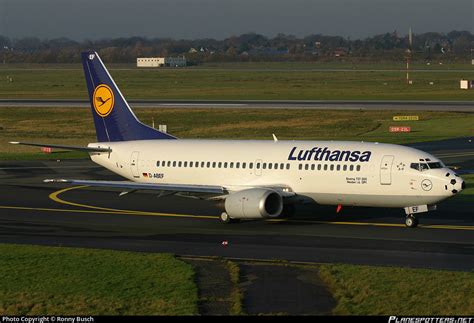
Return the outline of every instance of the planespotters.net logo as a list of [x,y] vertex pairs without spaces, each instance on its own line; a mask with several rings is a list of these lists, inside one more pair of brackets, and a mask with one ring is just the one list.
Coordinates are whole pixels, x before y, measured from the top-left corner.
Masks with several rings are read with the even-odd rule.
[[390,316],[387,323],[474,323],[474,317],[404,317]]

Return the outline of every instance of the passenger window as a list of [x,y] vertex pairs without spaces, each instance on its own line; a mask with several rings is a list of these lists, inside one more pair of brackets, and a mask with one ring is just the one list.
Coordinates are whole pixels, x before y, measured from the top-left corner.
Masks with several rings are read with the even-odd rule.
[[266,163],[263,163],[263,167],[261,168],[266,169]]
[[269,163],[268,165],[268,169],[272,169],[272,163]]
[[278,163],[275,163],[274,165],[274,169],[278,169]]
[[311,170],[313,170],[314,172],[315,168],[315,164],[312,164],[311,166]]
[[221,168],[222,166],[222,162],[219,162],[218,164],[218,168]]
[[309,164],[305,164],[305,170],[308,170],[309,168]]
[[231,162],[230,163],[229,167],[232,168],[233,168],[234,164],[235,163]]
[[289,170],[290,169],[290,165],[288,162],[286,165],[286,169]]
[[184,162],[184,167],[187,167],[187,161]]
[[350,165],[350,166],[349,170],[352,171],[354,170],[354,165]]
[[181,167],[182,166],[182,162],[180,160],[178,163],[178,167]]
[[360,171],[361,170],[361,166],[359,165],[357,165],[356,168],[357,171]]
[[282,162],[280,165],[280,169],[283,170],[284,169],[284,165]]
[[260,169],[260,163],[256,163],[256,168],[259,169]]
[[193,161],[189,162],[189,167],[193,167],[193,162],[191,162]]
[[318,171],[321,170],[321,164],[318,164],[318,168],[317,166]]
[[173,161],[173,167],[176,167],[176,161]]
[[333,171],[334,169],[334,164],[331,164],[330,166],[330,170]]
[[210,162],[207,162],[207,168],[210,168],[211,164]]
[[341,167],[342,166],[338,164],[336,167],[336,170],[339,171],[340,171]]
[[171,161],[168,161],[167,164],[168,167],[172,166],[171,165]]
[[216,162],[213,162],[212,164],[212,168],[216,168]]
[[328,167],[328,165],[326,164],[324,164],[324,170],[327,171]]
[[201,168],[204,168],[205,166],[205,162],[201,162]]
[[347,171],[347,165],[343,165],[343,171]]
[[245,169],[246,168],[246,164],[244,161],[242,164],[242,168]]
[[227,168],[228,164],[227,162],[224,162],[224,168]]
[[298,169],[301,170],[302,170],[302,164],[299,164],[299,165]]
[[253,163],[249,163],[249,168],[252,169],[253,169]]
[[156,166],[159,167],[160,165],[160,161],[157,161]]
[[240,162],[237,162],[236,164],[236,168],[240,168]]

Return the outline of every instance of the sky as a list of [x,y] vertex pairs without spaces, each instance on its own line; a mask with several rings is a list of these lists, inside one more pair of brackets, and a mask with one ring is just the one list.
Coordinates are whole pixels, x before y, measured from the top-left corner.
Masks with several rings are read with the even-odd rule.
[[212,38],[221,39],[249,32],[253,32],[272,37],[279,33],[291,34],[300,37],[312,34],[338,35],[355,39],[397,30],[402,35],[408,32],[410,26],[415,34],[429,31],[446,32],[453,30],[466,30],[474,32],[474,0],[284,0],[88,0],[0,0],[0,34],[11,38],[36,37],[47,39],[66,37],[77,40],[140,36],[152,38],[157,37],[168,37],[178,39]]

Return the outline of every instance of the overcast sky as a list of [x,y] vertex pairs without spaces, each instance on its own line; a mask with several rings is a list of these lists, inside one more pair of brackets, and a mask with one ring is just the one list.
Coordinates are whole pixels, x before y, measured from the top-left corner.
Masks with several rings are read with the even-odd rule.
[[473,32],[474,26],[473,16],[474,0],[287,0],[76,0],[0,0],[0,34],[13,38],[29,36],[44,38],[67,37],[78,40],[134,36],[159,37],[170,37],[179,39],[212,38],[220,39],[248,32],[255,32],[270,36],[282,33],[300,36],[320,33],[330,35],[340,35],[354,39],[396,30],[405,35],[411,25],[414,34],[428,31],[447,32],[454,30],[468,30]]

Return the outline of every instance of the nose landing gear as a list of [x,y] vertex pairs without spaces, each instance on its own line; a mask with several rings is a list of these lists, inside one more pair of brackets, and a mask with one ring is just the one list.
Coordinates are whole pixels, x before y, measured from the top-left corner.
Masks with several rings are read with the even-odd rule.
[[414,228],[417,227],[419,222],[417,218],[411,214],[408,214],[405,221],[406,226],[410,228]]

